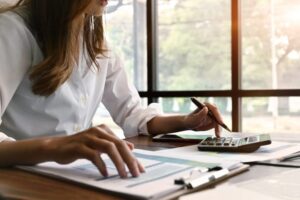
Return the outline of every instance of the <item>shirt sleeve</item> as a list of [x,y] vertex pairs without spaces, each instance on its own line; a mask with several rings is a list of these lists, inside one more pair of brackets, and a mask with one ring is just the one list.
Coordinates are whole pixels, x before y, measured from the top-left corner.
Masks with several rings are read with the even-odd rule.
[[9,137],[3,133],[1,131],[0,133],[0,143],[4,141],[15,141],[15,139],[14,139],[10,137]]
[[145,108],[141,105],[141,100],[138,93],[136,89],[127,79],[126,73],[124,68],[118,56],[114,56],[108,66],[108,73],[106,79],[105,87],[103,97],[103,103],[106,107],[110,113],[112,117],[117,124],[122,127],[126,138],[135,136],[139,134],[148,134],[147,126],[147,122],[153,118],[161,113],[161,110],[157,104],[152,104]]
[[[32,59],[31,46],[25,25],[21,23],[21,19],[17,16],[12,13],[4,13],[0,15],[0,73],[0,125],[2,122],[2,117],[9,103],[28,70],[31,65]],[[0,142],[4,140],[13,140],[10,138],[3,133],[0,133]]]

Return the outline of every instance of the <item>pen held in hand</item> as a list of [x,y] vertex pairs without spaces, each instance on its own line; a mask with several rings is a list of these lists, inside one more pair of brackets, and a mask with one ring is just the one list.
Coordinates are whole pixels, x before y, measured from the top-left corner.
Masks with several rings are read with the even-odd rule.
[[[211,119],[212,119],[218,124],[225,129],[230,132],[232,132],[225,124],[218,121],[210,109],[208,112],[209,117],[211,117]],[[205,106],[205,105],[198,101],[196,98],[192,97],[191,96],[191,100],[201,111]]]

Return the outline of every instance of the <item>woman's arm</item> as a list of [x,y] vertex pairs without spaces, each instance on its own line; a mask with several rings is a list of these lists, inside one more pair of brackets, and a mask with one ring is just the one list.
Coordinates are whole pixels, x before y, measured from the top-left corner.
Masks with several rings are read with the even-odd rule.
[[[202,131],[214,128],[216,136],[220,136],[220,127],[211,118],[207,116],[207,108],[200,110],[198,109],[187,115],[179,115],[171,116],[159,115],[160,113],[158,110],[151,107],[143,108],[140,103],[140,98],[137,91],[131,83],[127,79],[124,68],[120,60],[116,55],[116,58],[111,60],[106,79],[105,88],[103,98],[103,102],[106,107],[117,124],[123,128],[126,137],[136,136],[139,133],[149,133],[154,135],[175,132],[185,130],[191,130]],[[207,103],[206,106],[212,111],[219,122],[223,122],[220,113],[216,107]]]
[[108,173],[105,164],[100,155],[105,152],[111,159],[115,165],[118,172],[121,177],[127,177],[127,174],[125,166],[126,164],[132,176],[139,176],[140,173],[145,171],[143,167],[134,156],[131,151],[133,147],[132,145],[114,136],[110,130],[104,125],[95,127],[71,136],[56,137],[35,139],[11,142],[0,142],[0,167],[4,167],[16,165],[32,165],[47,161],[54,161],[61,164],[65,164],[70,163],[78,159],[82,158],[90,160],[105,177]]
[[0,143],[0,167],[6,167],[20,164],[25,165],[31,165],[36,164],[41,162],[50,161],[50,159],[46,152],[44,147],[45,139],[32,139],[34,140],[14,141],[4,141]]
[[117,55],[112,54],[110,57],[109,62],[106,79],[104,91],[102,102],[108,110],[115,122],[123,129],[125,137],[131,137],[136,136],[140,133],[147,133],[147,122],[154,117],[158,115],[160,111],[157,107],[153,106],[149,106],[146,108],[141,105],[141,99],[136,89],[132,83],[128,81],[125,69],[121,60]]
[[163,134],[186,130],[204,131],[210,129],[215,128],[215,133],[219,138],[221,130],[220,126],[207,115],[208,109],[212,111],[219,122],[223,122],[222,118],[219,111],[216,106],[206,103],[206,107],[201,110],[198,109],[191,113],[187,115],[162,116],[164,115],[155,117],[147,123],[148,131],[151,134],[155,135],[159,134]]
[[36,140],[18,141],[4,141],[0,143],[0,166],[2,167],[6,167],[14,165],[22,164],[27,165],[31,165],[42,162],[48,161],[43,147],[43,141],[45,140],[39,139],[34,139]]

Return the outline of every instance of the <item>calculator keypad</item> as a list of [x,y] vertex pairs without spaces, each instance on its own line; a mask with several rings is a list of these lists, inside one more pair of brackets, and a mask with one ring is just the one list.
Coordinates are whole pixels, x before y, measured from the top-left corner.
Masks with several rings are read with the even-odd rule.
[[200,143],[201,145],[214,146],[239,146],[257,142],[258,140],[257,136],[252,136],[250,137],[239,138],[227,137],[219,137],[221,138],[213,137],[209,137],[204,140]]
[[221,138],[213,137],[209,137],[199,143],[198,148],[200,150],[224,151],[245,152],[252,152],[259,148],[259,146],[264,145],[270,144],[271,142],[270,136],[267,134],[262,134],[258,135],[245,137],[219,137]]
[[219,138],[215,137],[209,137],[207,138],[200,143],[201,145],[214,146],[237,146],[239,143],[239,139],[237,139],[230,137],[223,137]]

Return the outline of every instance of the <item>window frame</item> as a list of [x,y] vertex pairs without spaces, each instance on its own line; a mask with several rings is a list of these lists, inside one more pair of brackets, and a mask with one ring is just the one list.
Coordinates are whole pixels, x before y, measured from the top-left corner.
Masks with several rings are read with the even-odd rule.
[[147,87],[147,91],[139,91],[140,96],[143,98],[147,98],[149,104],[154,102],[158,102],[158,98],[175,97],[184,97],[188,98],[192,96],[201,97],[229,97],[232,101],[232,130],[236,132],[238,131],[242,131],[242,107],[241,103],[243,98],[248,97],[292,97],[290,96],[300,97],[300,89],[279,89],[257,90],[245,90],[241,88],[242,75],[241,40],[241,0],[231,0],[231,38],[232,36],[231,49],[232,53],[231,60],[231,77],[232,90],[207,90],[203,91],[199,90],[191,91],[158,91],[157,82],[157,68],[158,64],[157,57],[158,41],[157,37],[158,33],[157,28],[157,0],[147,0],[146,5],[147,17]]

